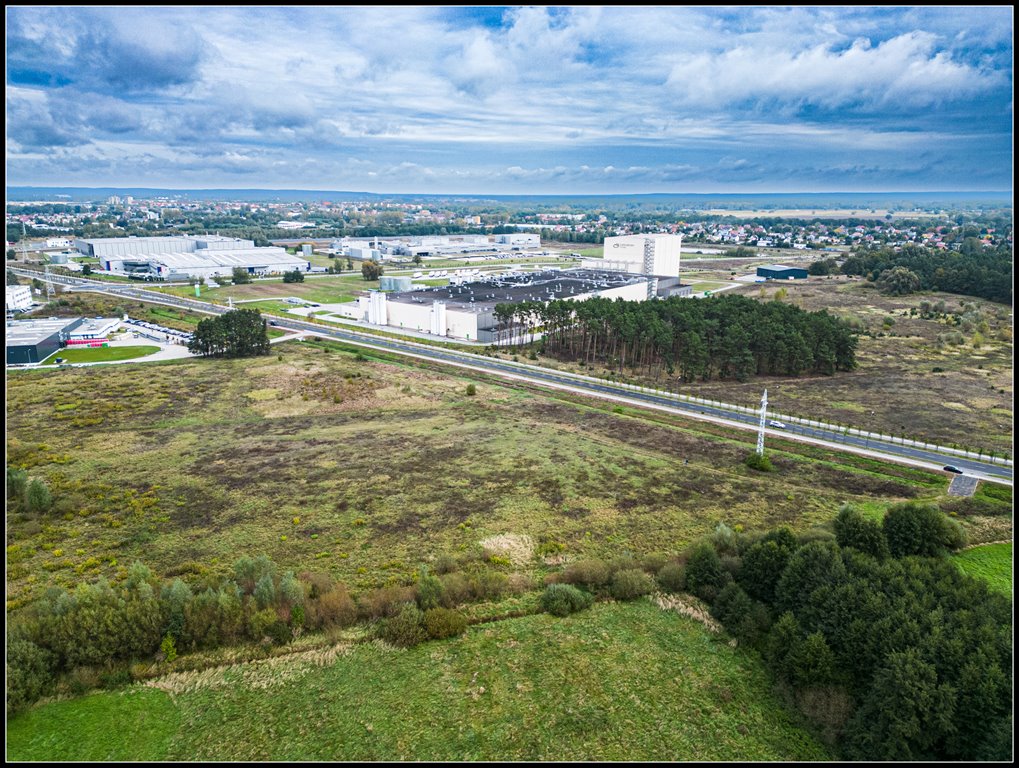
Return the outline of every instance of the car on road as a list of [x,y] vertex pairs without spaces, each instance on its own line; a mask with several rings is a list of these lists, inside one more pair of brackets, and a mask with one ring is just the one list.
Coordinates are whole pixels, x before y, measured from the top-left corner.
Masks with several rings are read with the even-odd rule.
[[782,422],[775,420],[768,420],[768,426],[779,429],[786,429],[786,425]]
[[945,465],[943,468],[944,471],[950,472],[958,474],[963,474],[963,470],[962,470],[957,467],[953,465]]

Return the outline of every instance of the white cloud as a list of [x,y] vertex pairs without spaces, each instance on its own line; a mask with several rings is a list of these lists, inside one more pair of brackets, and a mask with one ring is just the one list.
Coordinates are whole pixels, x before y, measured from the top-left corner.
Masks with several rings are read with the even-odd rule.
[[935,52],[935,36],[920,32],[909,32],[872,47],[867,39],[857,39],[848,49],[837,51],[824,44],[798,51],[736,47],[716,56],[703,53],[679,57],[666,82],[685,103],[713,108],[739,102],[812,104],[832,108],[854,105],[870,110],[894,105],[923,108],[955,97],[976,95],[1002,83],[1000,75],[957,63],[945,51]]

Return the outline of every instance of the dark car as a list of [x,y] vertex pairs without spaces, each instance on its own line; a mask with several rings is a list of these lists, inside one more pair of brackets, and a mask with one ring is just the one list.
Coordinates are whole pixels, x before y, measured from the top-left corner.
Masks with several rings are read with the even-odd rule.
[[943,467],[944,471],[950,472],[958,474],[963,474],[963,470],[962,470],[955,466],[951,465],[947,465]]

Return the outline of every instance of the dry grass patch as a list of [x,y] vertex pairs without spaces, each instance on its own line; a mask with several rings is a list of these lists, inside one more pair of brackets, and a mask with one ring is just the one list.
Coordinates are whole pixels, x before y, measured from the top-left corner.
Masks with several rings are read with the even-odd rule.
[[479,542],[487,559],[493,556],[506,557],[513,566],[520,567],[528,564],[533,556],[535,546],[534,541],[530,536],[507,533],[487,538]]
[[710,631],[714,633],[720,633],[723,628],[711,615],[706,605],[695,597],[688,595],[670,595],[662,593],[655,593],[651,599],[660,609],[674,611],[697,621],[703,625]]

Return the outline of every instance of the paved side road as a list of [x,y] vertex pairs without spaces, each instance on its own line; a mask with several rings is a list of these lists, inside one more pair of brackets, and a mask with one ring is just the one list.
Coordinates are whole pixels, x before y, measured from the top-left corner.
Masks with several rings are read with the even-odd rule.
[[975,493],[978,482],[977,478],[964,474],[955,476],[948,490],[948,495],[959,496],[971,496]]

